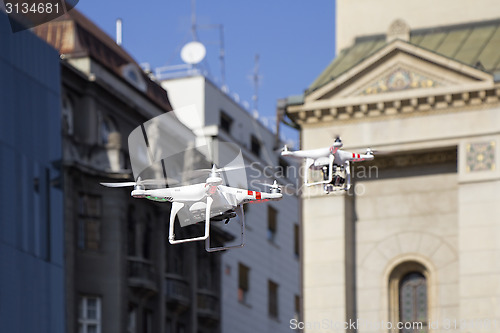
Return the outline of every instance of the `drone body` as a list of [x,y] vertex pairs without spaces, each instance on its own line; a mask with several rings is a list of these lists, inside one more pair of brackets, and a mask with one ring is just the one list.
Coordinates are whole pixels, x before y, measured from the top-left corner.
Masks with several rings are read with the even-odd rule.
[[[206,241],[206,250],[210,252],[236,247],[242,247],[244,243],[244,237],[245,225],[242,204],[255,203],[267,201],[276,201],[282,199],[282,194],[276,180],[273,185],[269,185],[271,189],[270,193],[254,191],[225,186],[219,172],[225,169],[216,169],[215,164],[210,171],[210,175],[204,183],[168,188],[146,189],[145,185],[152,184],[156,181],[149,180],[120,183],[100,183],[105,186],[114,187],[135,186],[130,195],[136,198],[143,198],[159,202],[172,202],[172,207],[170,216],[169,241],[172,244],[204,240]],[[227,222],[238,215],[241,219],[241,243],[235,246],[211,248],[209,236],[211,221],[223,221]],[[198,237],[175,240],[174,223],[177,216],[182,227],[200,222],[205,222],[205,235]],[[178,216],[179,210],[186,208],[183,212],[182,216]]]
[[[281,156],[288,156],[305,159],[305,167],[304,182],[306,186],[323,184],[324,193],[329,193],[336,190],[347,190],[351,187],[350,168],[350,162],[357,162],[375,159],[373,153],[370,148],[363,154],[347,152],[340,149],[343,145],[341,140],[337,137],[332,146],[323,148],[308,150],[289,151],[285,145]],[[323,181],[310,182],[308,170],[320,170],[323,175]]]

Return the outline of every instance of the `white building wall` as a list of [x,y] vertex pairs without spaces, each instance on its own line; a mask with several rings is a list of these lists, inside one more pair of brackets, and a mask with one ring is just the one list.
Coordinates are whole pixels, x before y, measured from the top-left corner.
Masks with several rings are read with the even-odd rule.
[[351,45],[356,36],[379,34],[386,33],[391,23],[397,19],[403,18],[412,29],[422,28],[486,20],[498,18],[500,14],[500,2],[496,0],[487,0],[467,1],[445,0],[436,1],[430,0],[376,0],[336,0],[336,53]]

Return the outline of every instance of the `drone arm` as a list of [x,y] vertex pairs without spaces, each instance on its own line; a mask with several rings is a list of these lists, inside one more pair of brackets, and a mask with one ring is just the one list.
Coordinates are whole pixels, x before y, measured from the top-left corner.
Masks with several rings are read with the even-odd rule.
[[351,186],[351,177],[350,166],[350,162],[348,161],[347,160],[345,164],[346,178],[346,190],[349,190]]
[[169,241],[171,244],[175,244],[180,242],[182,241],[176,240],[178,241],[175,240],[174,229],[175,218],[179,210],[183,208],[184,204],[182,203],[177,202],[173,201],[170,215],[169,234]]
[[307,186],[308,182],[309,172],[309,168],[313,165],[314,161],[314,159],[310,158],[306,158],[305,166],[304,171],[304,182]]
[[329,160],[329,175],[328,182],[330,183],[332,181],[333,177],[333,173],[334,155],[332,155],[334,154],[330,155]]

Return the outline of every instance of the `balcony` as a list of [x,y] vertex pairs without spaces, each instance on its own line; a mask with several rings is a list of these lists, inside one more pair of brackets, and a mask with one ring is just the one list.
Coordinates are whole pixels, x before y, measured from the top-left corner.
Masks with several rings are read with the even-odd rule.
[[155,270],[153,265],[151,261],[145,259],[140,257],[128,257],[128,280],[129,286],[146,291],[151,291],[158,292],[158,287],[155,278]]
[[188,283],[183,276],[177,274],[167,273],[165,276],[165,293],[167,305],[171,311],[181,313],[188,309],[191,301],[190,289]]
[[220,318],[220,306],[219,295],[212,291],[203,289],[199,289],[197,294],[197,298],[198,316],[200,320],[204,325],[209,326],[216,326]]

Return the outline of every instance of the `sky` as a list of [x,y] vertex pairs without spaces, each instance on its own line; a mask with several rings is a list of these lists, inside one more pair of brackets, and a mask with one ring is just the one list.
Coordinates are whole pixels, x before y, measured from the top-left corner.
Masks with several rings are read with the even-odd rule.
[[[301,94],[335,57],[335,0],[313,0],[309,1],[287,0],[256,0],[250,1],[228,0],[196,0],[197,39],[206,46],[207,55],[201,66],[208,71],[212,81],[220,85],[222,74],[219,58],[220,44],[219,30],[205,26],[223,25],[224,32],[225,66],[225,81],[231,95],[237,94],[241,103],[248,102],[249,110],[253,110],[255,55],[259,54],[258,112],[262,118],[275,118],[277,100],[292,95]],[[123,46],[138,63],[149,63],[152,68],[183,64],[179,54],[182,46],[194,39],[191,30],[191,10],[192,0],[179,0],[175,1],[161,0],[139,1],[119,0],[81,0],[75,7],[115,39],[115,23],[117,18],[121,18],[123,23]]]

